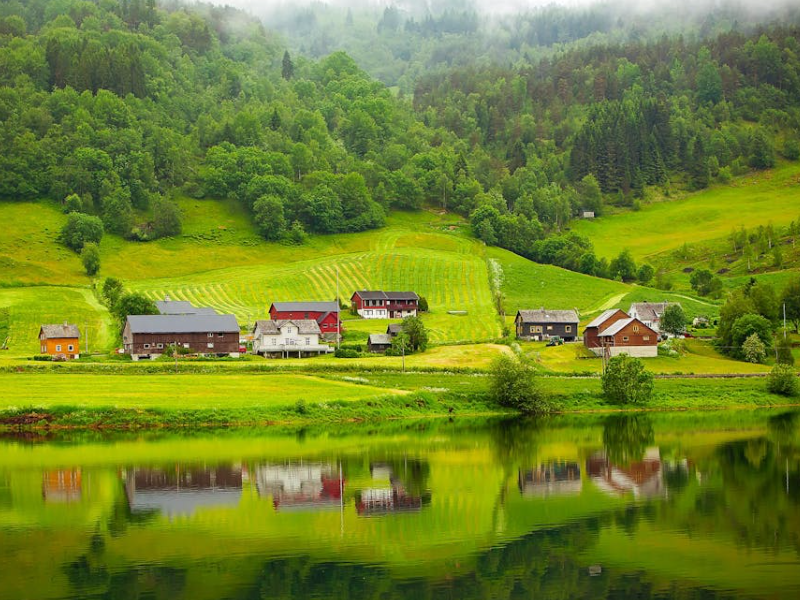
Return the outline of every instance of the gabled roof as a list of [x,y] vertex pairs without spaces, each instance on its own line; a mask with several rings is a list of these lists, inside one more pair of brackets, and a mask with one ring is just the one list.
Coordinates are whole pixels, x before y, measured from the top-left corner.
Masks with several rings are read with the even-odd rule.
[[415,292],[407,291],[391,291],[387,292],[381,291],[376,291],[360,290],[353,293],[365,300],[419,300],[419,296]]
[[667,307],[676,303],[664,302],[652,303],[650,302],[632,303],[629,310],[631,314],[635,313],[642,320],[653,322],[659,320],[661,316]]
[[386,334],[393,336],[397,335],[398,334],[402,331],[402,324],[397,323],[393,323],[388,325],[386,332]]
[[375,333],[377,334],[370,334],[368,340],[370,345],[391,345],[392,341],[392,336],[387,334]]
[[599,327],[612,316],[618,312],[623,312],[628,319],[628,315],[619,309],[610,309],[605,311],[600,315],[590,322],[586,327],[588,328],[595,327]]
[[542,308],[537,310],[519,310],[517,315],[522,317],[523,323],[565,323],[576,324],[580,321],[577,312],[573,310],[550,310]]
[[42,325],[40,329],[40,337],[43,333],[45,339],[70,338],[80,338],[80,333],[77,325],[63,323],[65,324],[51,325]]
[[320,334],[321,331],[316,320],[310,319],[294,319],[290,320],[257,320],[253,332],[259,331],[264,335],[278,335],[283,327],[288,324],[294,324],[298,329],[298,335],[305,335]]
[[127,320],[131,333],[171,334],[176,333],[207,333],[212,332],[239,333],[239,326],[234,315],[218,315],[193,314],[189,315],[129,315]]
[[280,312],[323,312],[321,313],[339,312],[339,305],[337,301],[312,301],[310,302],[274,302],[270,308],[270,313],[273,307]]
[[650,330],[655,335],[654,331],[637,318],[629,318],[617,321],[607,328],[599,333],[599,337],[607,337],[615,335],[632,323],[636,322],[646,329]]
[[207,307],[194,307],[189,301],[179,301],[165,300],[155,302],[157,310],[163,315],[179,315],[202,314],[208,315],[211,314],[217,314],[213,308]]

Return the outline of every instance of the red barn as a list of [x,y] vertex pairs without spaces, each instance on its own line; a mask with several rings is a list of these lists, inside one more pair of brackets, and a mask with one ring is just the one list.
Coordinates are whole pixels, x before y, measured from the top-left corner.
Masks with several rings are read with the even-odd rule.
[[584,334],[584,342],[585,346],[600,356],[605,352],[610,356],[615,356],[623,353],[636,357],[657,357],[658,334],[638,319],[629,317],[624,311],[618,309],[606,311],[587,325]]
[[629,318],[629,315],[620,309],[607,310],[597,317],[587,325],[584,331],[583,338],[585,347],[589,349],[599,348],[602,345],[599,336],[600,332],[618,321]]
[[321,302],[276,302],[271,305],[269,312],[271,320],[286,320],[309,319],[315,320],[319,326],[322,338],[328,340],[335,340],[341,329],[341,322],[339,318],[339,305],[337,301]]

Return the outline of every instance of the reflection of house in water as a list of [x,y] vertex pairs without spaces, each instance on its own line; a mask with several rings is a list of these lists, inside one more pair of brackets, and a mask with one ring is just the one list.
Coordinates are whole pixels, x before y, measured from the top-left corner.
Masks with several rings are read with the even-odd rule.
[[356,495],[356,508],[359,515],[366,516],[405,511],[416,511],[430,503],[430,492],[425,492],[418,494],[409,493],[401,480],[395,477],[391,466],[381,463],[375,463],[370,466],[373,481],[389,481],[389,487],[374,487],[361,490]]
[[519,471],[519,477],[518,482],[520,490],[524,496],[542,496],[559,495],[579,493],[582,487],[579,464],[574,462],[560,461],[553,461],[541,464],[536,468],[525,471]]
[[655,446],[646,450],[643,459],[624,466],[612,464],[603,452],[594,453],[587,461],[587,473],[598,488],[610,494],[622,495],[631,491],[636,498],[642,497],[646,498],[661,495],[665,490],[662,477],[662,466],[659,449]]
[[256,482],[259,495],[272,497],[276,510],[315,510],[340,509],[344,487],[344,480],[340,478],[338,466],[322,463],[289,463],[280,465],[261,465],[256,468]]
[[125,487],[130,508],[133,513],[156,511],[169,516],[182,514],[186,516],[203,507],[226,506],[230,507],[238,505],[242,491],[242,471],[240,467],[229,466],[219,467],[189,467],[177,466],[173,469],[144,469],[136,468],[127,471]]
[[79,501],[81,498],[81,491],[82,481],[80,469],[68,469],[64,470],[45,471],[43,475],[43,497],[46,502],[53,502],[66,503]]

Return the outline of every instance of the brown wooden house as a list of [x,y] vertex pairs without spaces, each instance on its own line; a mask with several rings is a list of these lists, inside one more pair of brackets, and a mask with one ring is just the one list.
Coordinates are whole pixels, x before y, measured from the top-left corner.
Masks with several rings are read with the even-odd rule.
[[638,319],[629,317],[623,310],[611,310],[604,313],[587,325],[584,334],[584,345],[598,355],[616,356],[623,353],[637,357],[657,357],[658,333]]
[[515,318],[516,337],[522,339],[538,341],[547,340],[555,336],[560,337],[566,341],[573,341],[577,339],[579,323],[579,318],[577,312],[573,310],[551,310],[542,308],[538,310],[519,310]]
[[39,332],[40,348],[41,353],[65,359],[77,359],[80,355],[80,331],[76,325],[65,323],[61,325],[42,325]]
[[239,357],[239,326],[234,315],[202,314],[183,314],[179,315],[129,315],[123,333],[123,341],[125,353],[130,354],[135,361],[141,358],[156,358],[172,345],[177,345],[190,353],[213,355],[226,355]]

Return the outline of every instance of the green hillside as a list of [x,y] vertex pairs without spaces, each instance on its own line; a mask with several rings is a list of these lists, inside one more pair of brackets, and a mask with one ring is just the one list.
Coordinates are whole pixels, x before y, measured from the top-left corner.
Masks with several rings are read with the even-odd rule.
[[641,210],[610,215],[591,220],[573,222],[572,230],[591,238],[598,255],[611,258],[627,248],[637,260],[651,259],[654,255],[679,248],[684,245],[724,238],[740,226],[750,229],[759,225],[786,225],[800,216],[800,163],[784,163],[773,170],[755,173],[737,179],[726,185],[719,185],[704,191],[674,200],[666,200],[643,206]]

